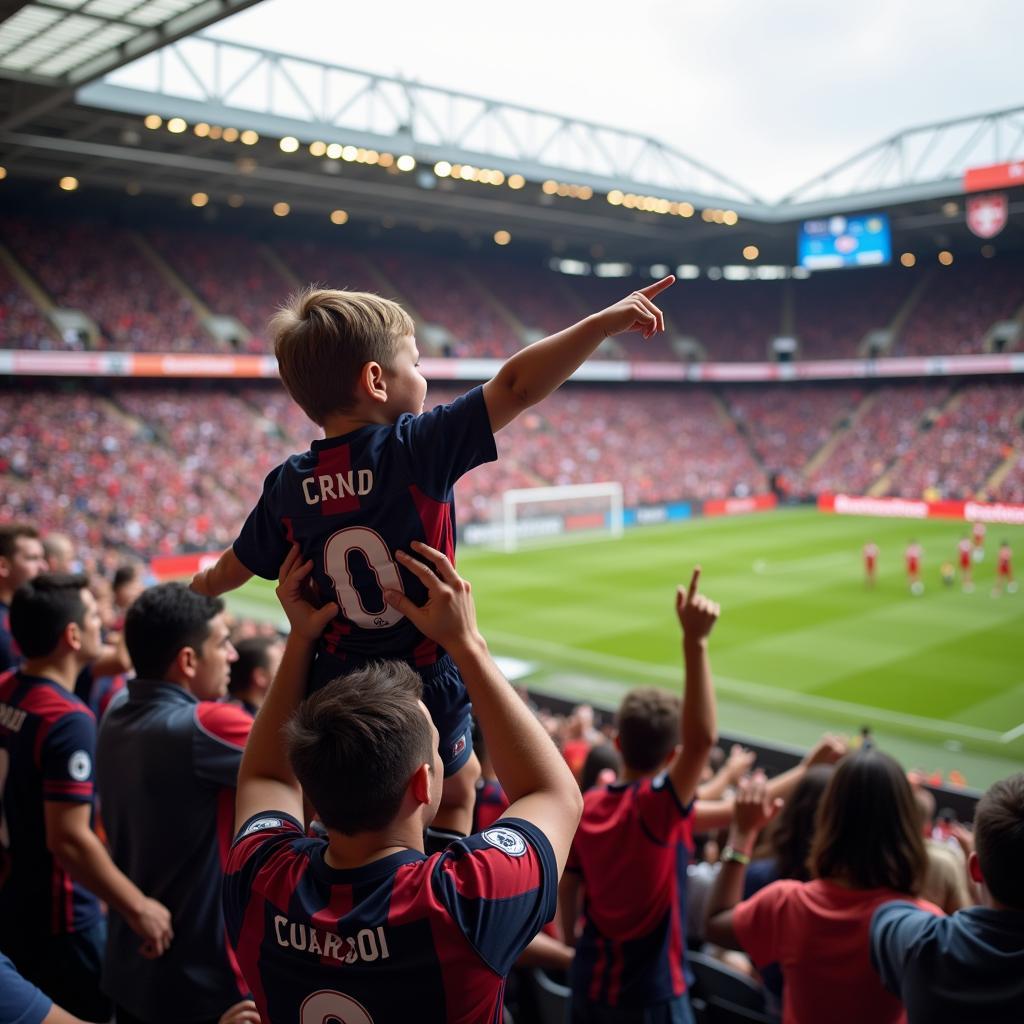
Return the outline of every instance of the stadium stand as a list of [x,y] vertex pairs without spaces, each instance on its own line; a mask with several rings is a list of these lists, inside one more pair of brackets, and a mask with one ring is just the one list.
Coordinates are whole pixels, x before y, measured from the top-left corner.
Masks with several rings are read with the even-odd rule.
[[996,322],[1013,318],[1024,304],[1024,269],[1020,260],[1010,255],[997,261],[979,258],[963,260],[934,274],[904,327],[897,346],[897,353],[901,355],[960,354],[982,352],[985,334]]
[[[52,222],[14,217],[4,221],[3,239],[58,307],[81,311],[93,321],[100,333],[93,343],[80,338],[67,346],[120,350],[189,352],[209,350],[214,344],[202,327],[190,302],[175,291],[144,256],[129,232],[97,221]],[[11,339],[21,348],[20,339]]]
[[36,350],[61,350],[76,347],[73,339],[61,339],[55,330],[43,316],[4,263],[0,260],[0,348],[9,349],[18,348]]

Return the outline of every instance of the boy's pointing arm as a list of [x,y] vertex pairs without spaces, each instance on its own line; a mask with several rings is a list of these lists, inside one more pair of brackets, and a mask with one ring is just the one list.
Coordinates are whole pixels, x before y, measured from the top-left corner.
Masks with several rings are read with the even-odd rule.
[[497,432],[528,408],[539,402],[560,386],[596,349],[607,337],[633,331],[640,331],[645,339],[664,329],[664,316],[652,300],[675,282],[672,275],[632,293],[613,305],[560,332],[529,345],[509,358],[494,377],[483,386],[492,431]]

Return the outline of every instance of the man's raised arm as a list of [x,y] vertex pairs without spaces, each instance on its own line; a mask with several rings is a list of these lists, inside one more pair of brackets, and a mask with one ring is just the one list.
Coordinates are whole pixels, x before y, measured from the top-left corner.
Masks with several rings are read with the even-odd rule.
[[522,349],[509,358],[483,389],[492,431],[496,433],[528,408],[544,399],[561,385],[580,367],[607,337],[638,330],[645,339],[665,329],[664,317],[652,299],[674,283],[675,277],[670,275],[627,296],[613,305],[556,334],[540,340]]
[[236,798],[235,831],[251,817],[267,810],[283,811],[302,821],[303,801],[301,789],[287,758],[281,736],[282,729],[305,696],[307,677],[320,634],[339,610],[334,602],[317,609],[304,599],[303,588],[313,566],[312,561],[302,562],[298,546],[294,545],[280,568],[277,594],[291,627],[278,671],[252,727],[240,765]]
[[420,609],[402,593],[391,590],[384,592],[387,602],[408,617],[421,632],[444,647],[459,668],[483,732],[496,774],[511,803],[503,817],[517,817],[532,822],[550,840],[560,875],[582,811],[582,797],[572,773],[538,721],[508,683],[489,654],[485,640],[478,630],[470,584],[459,576],[444,553],[416,541],[412,547],[424,562],[398,551],[399,562],[422,582],[428,591],[428,602]]

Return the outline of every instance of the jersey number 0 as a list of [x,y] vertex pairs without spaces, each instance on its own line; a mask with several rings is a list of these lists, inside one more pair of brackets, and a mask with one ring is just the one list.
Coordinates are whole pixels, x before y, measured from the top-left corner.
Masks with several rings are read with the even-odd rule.
[[[326,543],[324,550],[324,568],[334,587],[337,602],[343,614],[348,620],[365,629],[379,629],[395,626],[404,616],[384,601],[382,592],[387,589],[404,592],[399,569],[382,537],[374,530],[364,527],[348,527],[333,534]],[[378,609],[367,608],[353,577],[353,559],[361,559],[376,582],[376,588],[380,593]]]

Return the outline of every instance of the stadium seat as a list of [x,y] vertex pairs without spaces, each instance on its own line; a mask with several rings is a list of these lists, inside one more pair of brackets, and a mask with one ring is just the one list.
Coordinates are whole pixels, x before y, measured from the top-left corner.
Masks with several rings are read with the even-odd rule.
[[538,1016],[538,1024],[563,1024],[567,1021],[571,992],[568,987],[555,981],[543,969],[535,968],[531,973]]
[[694,1011],[700,1024],[740,1024],[745,1021],[754,1024],[776,1024],[777,1018],[769,1012],[764,988],[712,957],[696,952],[687,953],[687,961],[695,976],[695,981],[690,991]]

